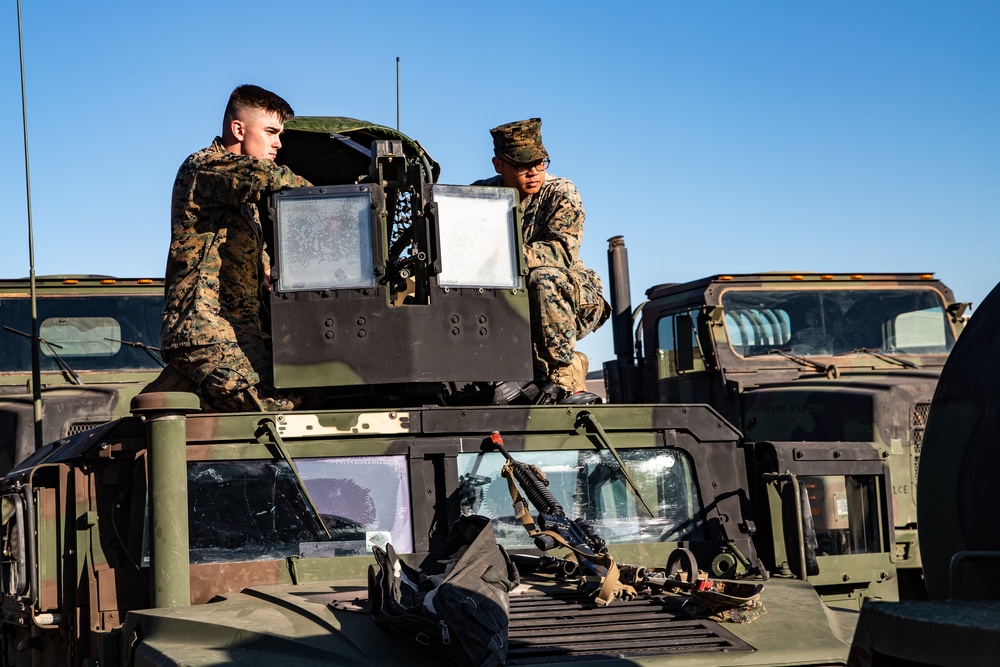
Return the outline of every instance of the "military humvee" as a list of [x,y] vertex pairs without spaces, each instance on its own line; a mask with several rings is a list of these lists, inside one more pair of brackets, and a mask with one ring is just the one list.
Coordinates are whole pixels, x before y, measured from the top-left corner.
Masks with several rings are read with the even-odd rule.
[[[163,279],[128,279],[99,276],[68,275],[36,277],[37,315],[40,332],[40,374],[42,393],[42,443],[68,437],[103,423],[129,414],[129,401],[163,368],[157,350],[163,298]],[[0,280],[0,471],[5,473],[35,450],[34,421],[32,405],[32,316],[28,280]]]
[[[768,273],[743,275],[718,275],[686,283],[649,287],[633,343],[631,321],[618,320],[621,333],[616,333],[616,360],[606,365],[610,401],[693,402],[711,404],[751,442],[778,441],[802,443],[796,456],[807,457],[809,452],[832,452],[842,441],[868,442],[891,467],[896,540],[895,554],[901,597],[924,597],[917,542],[916,485],[922,441],[931,398],[943,365],[963,326],[967,304],[956,302],[950,289],[930,274],[861,274]],[[810,506],[821,523],[838,526],[842,490],[818,486],[809,490]],[[818,553],[842,553],[843,545],[821,540]],[[626,252],[621,237],[610,239],[610,255]],[[620,271],[616,281],[627,281]]]
[[932,401],[925,435],[919,481],[918,517],[921,534],[920,548],[930,600],[868,604],[862,611],[848,662],[855,667],[995,665],[1000,651],[1000,525],[995,509],[1000,487],[997,474],[1000,458],[996,435],[1000,425],[1000,357],[995,336],[1000,323],[1000,287],[994,288],[970,319],[945,366]]
[[[196,396],[179,393],[145,393],[132,400],[132,415],[46,445],[3,478],[2,657],[9,665],[438,664],[434,658],[375,625],[367,612],[371,548],[391,544],[413,567],[440,557],[452,522],[464,513],[490,516],[498,539],[522,566],[522,586],[512,592],[507,664],[561,664],[587,658],[603,664],[844,665],[861,597],[894,597],[888,477],[869,446],[844,443],[841,468],[773,442],[756,469],[748,469],[739,432],[708,406],[532,404],[500,388],[532,377],[518,212],[514,190],[438,185],[438,167],[417,143],[391,129],[346,118],[299,118],[288,123],[280,159],[320,187],[277,193],[271,203],[271,245],[277,265],[267,321],[273,337],[276,385],[305,393],[321,408],[274,414],[201,414]],[[685,594],[649,592],[599,608],[567,576],[566,561],[540,553],[514,514],[507,482],[499,478],[503,455],[492,447],[492,433],[501,434],[511,455],[546,472],[550,491],[570,516],[586,520],[620,563],[662,568],[677,553],[690,576],[700,569],[717,580],[761,583],[765,614],[749,623],[722,623],[692,611]],[[824,604],[812,582],[805,548],[813,536],[800,489],[802,479],[833,475],[845,489],[845,539],[852,547]],[[750,475],[763,479],[765,507],[748,491]]]

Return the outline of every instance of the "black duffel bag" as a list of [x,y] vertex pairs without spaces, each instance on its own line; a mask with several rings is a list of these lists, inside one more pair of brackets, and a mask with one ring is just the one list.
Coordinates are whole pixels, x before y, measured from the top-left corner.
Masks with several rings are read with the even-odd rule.
[[369,567],[369,595],[372,617],[381,626],[406,637],[442,659],[446,664],[465,667],[502,665],[506,659],[509,622],[508,592],[518,583],[517,570],[502,547],[497,544],[490,520],[482,516],[464,516],[453,524],[446,543],[445,558],[420,571],[415,570],[398,557],[389,543],[384,550],[374,546],[373,551],[378,567]]

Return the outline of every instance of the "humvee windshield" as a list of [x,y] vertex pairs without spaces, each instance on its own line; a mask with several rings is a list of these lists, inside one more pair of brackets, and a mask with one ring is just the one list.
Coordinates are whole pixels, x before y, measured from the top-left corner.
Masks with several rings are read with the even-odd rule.
[[775,349],[797,354],[836,355],[864,350],[900,354],[947,354],[955,343],[941,294],[931,289],[900,289],[734,290],[725,291],[721,298],[730,344],[736,353],[745,357],[770,354]]
[[[305,501],[286,462],[255,460],[192,462],[188,467],[190,563],[272,560],[294,555],[348,556],[369,554],[372,546],[391,542],[397,553],[412,553],[413,543],[408,467],[406,456],[369,456],[296,460],[297,468],[332,537],[328,539]],[[550,481],[550,489],[570,518],[585,518],[609,544],[707,539],[691,462],[682,451],[659,449],[618,450],[634,482],[657,516],[649,517],[626,482],[614,458],[606,451],[535,451],[518,453],[518,459],[539,466]],[[500,474],[504,459],[498,452],[461,454],[458,458],[460,511],[493,518],[498,540],[507,547],[530,547],[534,545],[520,522],[514,518],[507,482]]]
[[[683,451],[663,449],[625,449],[618,452],[646,503],[656,512],[657,517],[650,517],[626,481],[611,453],[606,451],[526,451],[517,453],[516,460],[538,466],[549,480],[549,490],[562,506],[569,519],[584,518],[608,544],[707,539],[692,464]],[[513,516],[512,500],[506,479],[500,475],[505,460],[499,452],[483,454],[462,454],[458,457],[461,511],[466,514],[478,514],[492,517],[497,540],[508,548],[529,548],[534,544],[520,521]]]
[[[158,347],[162,313],[162,295],[101,296],[72,297],[38,297],[37,304],[40,337],[45,341],[40,345],[41,371],[60,371],[60,358],[76,371],[158,370],[162,367],[157,354],[140,346]],[[26,373],[31,371],[31,341],[24,334],[31,334],[30,300],[25,296],[0,297],[0,347],[0,373]]]
[[296,466],[330,534],[328,538],[304,500],[293,473],[285,462],[252,460],[199,462],[189,463],[188,471],[190,563],[272,560],[294,555],[350,556],[368,554],[373,546],[390,542],[399,553],[412,553],[413,542],[406,456],[366,456],[296,460]]

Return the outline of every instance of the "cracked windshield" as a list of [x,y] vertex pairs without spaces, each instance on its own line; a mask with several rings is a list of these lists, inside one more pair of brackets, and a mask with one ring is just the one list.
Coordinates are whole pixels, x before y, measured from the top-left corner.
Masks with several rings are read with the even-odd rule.
[[[618,450],[628,473],[645,501],[656,513],[655,518],[650,516],[626,480],[612,454],[606,451],[526,451],[511,453],[516,460],[539,467],[549,482],[549,490],[571,519],[585,519],[608,544],[705,539],[706,528],[699,518],[702,507],[698,496],[692,463],[682,451],[662,449]],[[460,454],[458,460],[460,504],[462,514],[481,514],[492,518],[498,542],[509,548],[533,547],[533,543],[521,522],[513,516],[512,502],[507,480],[500,475],[505,459],[499,452],[481,454]],[[532,515],[536,516],[538,510],[531,508]]]
[[390,541],[400,553],[411,553],[413,548],[409,484],[405,455],[319,459],[302,459],[295,463],[322,520],[321,524],[298,486],[294,473],[285,462],[259,461],[218,461],[191,463],[188,468],[190,552],[191,563],[278,559],[293,555],[310,556],[347,556],[369,554],[372,546],[383,546]]

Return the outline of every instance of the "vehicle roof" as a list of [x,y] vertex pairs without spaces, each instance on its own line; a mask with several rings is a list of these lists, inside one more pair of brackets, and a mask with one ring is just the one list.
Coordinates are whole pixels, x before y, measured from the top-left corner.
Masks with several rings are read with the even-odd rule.
[[[153,294],[162,293],[164,282],[163,277],[133,277],[125,278],[99,274],[55,274],[57,275],[35,276],[36,289],[45,293],[100,292],[111,290],[126,290]],[[27,294],[30,288],[30,278],[0,278],[0,292],[13,292]]]
[[716,274],[696,280],[683,283],[663,283],[651,287],[645,292],[648,298],[653,299],[682,294],[688,292],[704,291],[712,287],[725,285],[760,286],[816,287],[841,283],[859,287],[872,285],[887,286],[913,285],[918,284],[933,285],[945,291],[949,300],[953,300],[950,290],[930,272],[920,273],[832,273],[777,271],[746,274]]

